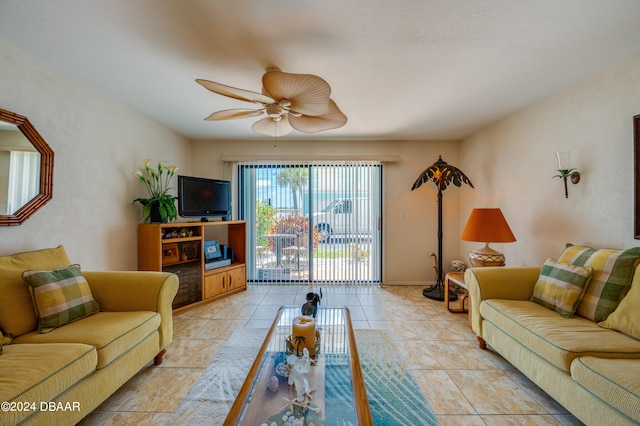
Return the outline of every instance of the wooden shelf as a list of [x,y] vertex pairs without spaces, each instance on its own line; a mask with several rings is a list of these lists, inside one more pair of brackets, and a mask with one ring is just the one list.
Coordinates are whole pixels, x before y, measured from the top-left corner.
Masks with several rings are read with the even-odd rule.
[[167,262],[163,263],[163,266],[171,266],[183,264],[199,262],[201,260],[197,259],[190,259],[183,261],[171,262]]
[[[138,230],[138,269],[149,271],[165,271],[175,273],[179,276],[181,282],[178,294],[174,300],[174,311],[178,312],[195,307],[246,289],[246,221],[222,221],[220,222],[180,222],[156,224],[140,224]],[[234,263],[223,267],[205,270],[204,242],[215,239],[232,249],[234,253]],[[168,232],[177,231],[188,227],[191,237],[161,238]],[[191,257],[194,251],[198,254],[196,258]],[[190,256],[185,260],[180,260],[183,256]]]
[[162,239],[162,244],[173,243],[183,242],[194,241],[198,241],[202,240],[202,236],[193,236],[191,237],[184,237],[172,238]]

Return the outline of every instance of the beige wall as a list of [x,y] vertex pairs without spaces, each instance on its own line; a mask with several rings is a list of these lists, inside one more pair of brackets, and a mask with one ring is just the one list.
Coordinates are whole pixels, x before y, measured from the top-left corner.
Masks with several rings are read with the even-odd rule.
[[53,187],[53,199],[20,227],[0,227],[0,255],[60,245],[64,245],[72,261],[80,263],[84,269],[137,269],[137,242],[136,231],[141,212],[140,207],[131,205],[132,199],[144,195],[144,189],[131,173],[141,167],[145,158],[161,159],[189,170],[190,142],[102,93],[49,68],[0,41],[0,107],[28,117],[55,152],[55,165]]
[[[436,191],[432,184],[411,193],[410,188],[418,174],[440,156],[463,170],[477,187],[449,188],[444,194],[444,255],[445,269],[452,258],[464,258],[477,243],[460,242],[458,237],[472,207],[501,207],[519,241],[494,247],[504,251],[509,265],[539,264],[547,257],[558,256],[566,242],[614,247],[638,246],[633,237],[633,175],[632,116],[640,113],[640,54],[613,66],[460,142],[390,141],[386,142],[281,140],[276,150],[272,140],[253,142],[190,142],[98,91],[52,69],[0,41],[0,107],[28,116],[55,152],[54,199],[20,227],[0,227],[0,255],[64,244],[72,260],[81,263],[85,269],[136,269],[137,260],[135,231],[141,210],[130,202],[145,192],[132,175],[146,158],[162,159],[181,168],[181,173],[220,178],[225,176],[221,155],[321,156],[397,155],[399,161],[386,164],[384,178],[385,207],[383,240],[385,251],[384,282],[423,284],[434,279],[431,253],[437,252],[437,214]],[[561,182],[556,178],[554,151],[571,150],[574,163],[584,175],[578,186],[570,185],[570,198],[565,200]]]
[[[220,156],[249,155],[285,158],[293,156],[303,156],[310,159],[328,156],[342,156],[353,159],[363,156],[397,156],[397,161],[386,163],[383,169],[384,210],[383,215],[383,242],[386,260],[383,266],[383,279],[385,283],[425,284],[434,280],[433,259],[429,256],[437,250],[437,192],[434,185],[430,183],[412,192],[411,187],[418,175],[442,155],[444,160],[455,166],[459,161],[459,143],[455,141],[402,141],[371,142],[359,141],[306,141],[280,140],[276,150],[272,139],[263,141],[245,142],[240,141],[218,142],[207,141],[193,142],[192,163],[192,172],[198,176],[214,178],[228,178]],[[445,265],[459,253],[459,228],[458,213],[460,196],[474,189],[453,187],[445,191],[443,199],[444,223],[444,255]]]
[[[501,207],[518,241],[510,244],[495,244],[495,248],[504,252],[509,265],[541,264],[547,257],[558,257],[567,242],[603,247],[626,248],[639,245],[633,237],[634,192],[632,116],[640,114],[640,55],[636,55],[548,98],[478,133],[461,143],[461,164],[479,183],[476,191],[468,192],[461,201],[460,219],[462,227],[473,207]],[[558,179],[551,179],[557,168],[554,152],[570,150],[573,164],[583,175],[578,185],[569,184],[569,198],[565,200],[563,183]],[[479,244],[466,242],[462,244],[463,254]]]

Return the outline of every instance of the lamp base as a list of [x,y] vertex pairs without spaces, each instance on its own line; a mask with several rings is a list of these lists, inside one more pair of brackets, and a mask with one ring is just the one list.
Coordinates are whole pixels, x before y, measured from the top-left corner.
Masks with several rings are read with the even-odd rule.
[[[429,299],[439,301],[444,301],[445,297],[444,286],[439,283],[432,287],[423,289],[423,296]],[[450,291],[449,294],[449,301],[457,301],[458,297],[457,293]]]
[[502,266],[505,266],[505,258],[504,254],[493,249],[489,247],[487,243],[483,248],[471,251],[469,255],[469,260],[472,266],[475,267]]

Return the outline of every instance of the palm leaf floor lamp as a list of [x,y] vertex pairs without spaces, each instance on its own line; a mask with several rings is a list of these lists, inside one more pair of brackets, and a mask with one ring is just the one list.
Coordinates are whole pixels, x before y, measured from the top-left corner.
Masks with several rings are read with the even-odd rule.
[[[412,186],[412,191],[420,187],[424,183],[430,180],[434,182],[438,190],[438,261],[437,280],[435,286],[423,289],[423,295],[427,298],[440,301],[444,301],[444,294],[442,258],[442,248],[443,244],[442,239],[443,235],[442,224],[442,194],[452,182],[455,186],[460,187],[463,183],[467,184],[473,188],[473,184],[464,173],[454,166],[447,164],[439,155],[439,159],[432,165],[421,173]],[[450,296],[451,301],[457,300],[457,294],[451,291]]]

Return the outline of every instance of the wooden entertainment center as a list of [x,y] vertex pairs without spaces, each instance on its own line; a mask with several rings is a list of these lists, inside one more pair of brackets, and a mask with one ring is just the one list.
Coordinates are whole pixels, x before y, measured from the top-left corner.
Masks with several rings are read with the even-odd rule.
[[[138,270],[175,272],[180,277],[180,286],[173,304],[174,311],[181,311],[210,302],[246,289],[246,221],[216,221],[214,222],[183,222],[140,224],[138,230]],[[229,265],[206,269],[204,241],[217,240],[221,246],[227,246],[233,253],[233,259]]]

